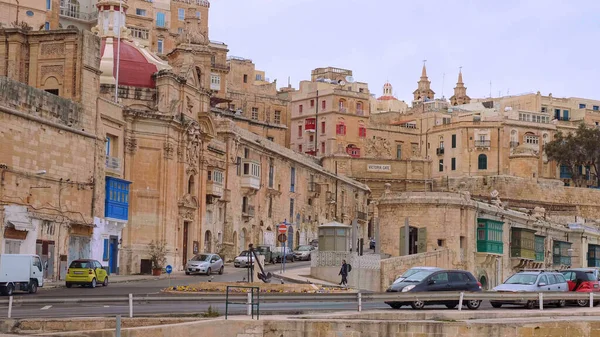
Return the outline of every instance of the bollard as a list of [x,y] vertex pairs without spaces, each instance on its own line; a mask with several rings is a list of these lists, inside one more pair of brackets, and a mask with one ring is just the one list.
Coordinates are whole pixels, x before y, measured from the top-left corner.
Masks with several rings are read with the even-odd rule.
[[542,310],[543,310],[543,293],[539,293],[539,309]]
[[129,294],[129,317],[132,318],[133,318],[133,295],[131,294]]
[[13,298],[11,295],[9,299],[8,317],[9,318],[13,317],[12,316],[12,310]]
[[116,318],[116,331],[115,336],[117,337],[121,337],[121,315],[117,315]]
[[359,291],[357,295],[358,301],[358,312],[361,312],[362,310],[362,295]]
[[593,292],[590,292],[589,295],[589,307],[592,308],[593,308],[594,304],[593,303],[594,299],[594,295]]
[[250,293],[247,293],[247,301],[248,305],[247,310],[247,315],[250,316],[252,315],[252,293],[248,292]]
[[461,292],[460,295],[458,306],[458,310],[461,311],[462,311],[462,307],[464,295],[464,292]]

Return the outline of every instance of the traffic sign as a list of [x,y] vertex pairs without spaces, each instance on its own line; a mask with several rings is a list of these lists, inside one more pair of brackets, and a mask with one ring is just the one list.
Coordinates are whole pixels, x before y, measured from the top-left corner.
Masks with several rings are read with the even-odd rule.
[[278,227],[278,232],[281,234],[286,234],[287,232],[287,226],[284,224],[280,224]]
[[286,234],[279,234],[278,237],[278,241],[281,243],[285,243],[287,241],[287,237]]
[[171,265],[167,265],[165,269],[167,274],[171,274],[172,272],[172,267]]

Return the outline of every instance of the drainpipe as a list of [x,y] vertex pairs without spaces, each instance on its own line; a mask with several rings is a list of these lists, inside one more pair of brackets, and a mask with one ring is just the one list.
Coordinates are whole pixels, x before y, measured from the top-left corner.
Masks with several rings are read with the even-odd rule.
[[500,173],[500,128],[497,128],[498,135],[497,146],[497,168],[498,172],[497,174],[499,177]]

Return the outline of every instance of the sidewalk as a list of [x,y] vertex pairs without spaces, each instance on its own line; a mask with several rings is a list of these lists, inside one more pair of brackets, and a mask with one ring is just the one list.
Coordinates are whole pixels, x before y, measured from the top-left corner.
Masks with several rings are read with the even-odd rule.
[[288,282],[293,283],[308,284],[312,284],[329,287],[340,287],[339,284],[333,283],[326,281],[317,279],[310,276],[310,267],[305,268],[291,269],[282,274],[278,272],[273,273],[273,277]]
[[[168,279],[168,274],[164,273],[160,276],[144,275],[109,275],[109,283],[123,283],[145,281],[151,281],[164,279]],[[43,288],[54,288],[65,287],[65,280],[53,281],[47,281],[45,280]],[[172,278],[179,276],[184,275],[184,271],[174,271],[171,275]]]

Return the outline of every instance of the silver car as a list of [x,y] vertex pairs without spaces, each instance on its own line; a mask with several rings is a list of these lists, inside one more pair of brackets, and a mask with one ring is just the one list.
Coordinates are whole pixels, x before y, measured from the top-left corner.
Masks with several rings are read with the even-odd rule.
[[219,275],[222,275],[224,271],[224,263],[222,259],[219,255],[215,254],[198,254],[191,259],[187,261],[185,273],[186,275],[195,274],[203,274],[210,275],[211,273],[218,272]]
[[[513,275],[502,284],[492,289],[498,292],[560,292],[569,290],[568,284],[562,273],[558,272],[542,271],[523,271]],[[532,301],[507,299],[505,300],[496,300],[490,301],[493,308],[500,308],[503,304],[522,305],[529,309],[533,309],[538,305],[536,301]],[[544,301],[544,303],[554,304],[558,307],[564,307],[566,302],[563,298],[563,300],[554,300]]]
[[239,256],[237,256],[234,260],[234,267],[237,268],[245,268],[249,267],[249,265],[254,263],[254,256],[248,251],[242,251]]
[[297,247],[293,254],[293,255],[296,260],[303,261],[310,261],[311,259],[311,252],[317,249],[314,246],[310,245],[300,245],[302,246]]

